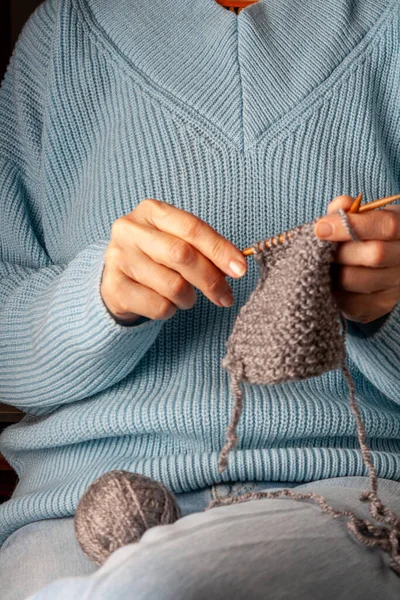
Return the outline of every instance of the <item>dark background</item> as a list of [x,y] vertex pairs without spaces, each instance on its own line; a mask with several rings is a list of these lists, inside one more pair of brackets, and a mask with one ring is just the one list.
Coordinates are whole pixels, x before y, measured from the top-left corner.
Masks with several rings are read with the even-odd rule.
[[[31,14],[41,2],[41,0],[0,0],[0,81],[2,81],[13,49],[17,40],[19,34],[24,24]],[[8,499],[11,495],[17,483],[17,475],[0,454],[0,503]],[[23,413],[9,406],[4,405],[0,403],[0,432],[6,427],[11,424],[19,421],[22,417]]]
[[41,2],[41,0],[0,0],[0,80],[2,80],[16,41],[23,25],[30,15]]

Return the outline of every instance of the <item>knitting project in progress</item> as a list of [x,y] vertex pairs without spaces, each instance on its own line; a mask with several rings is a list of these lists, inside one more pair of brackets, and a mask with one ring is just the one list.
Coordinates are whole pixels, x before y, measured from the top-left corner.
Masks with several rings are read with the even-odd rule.
[[[320,240],[313,232],[316,220],[291,230],[283,242],[267,246],[254,243],[255,258],[259,266],[259,281],[247,302],[240,310],[227,343],[227,352],[221,364],[230,373],[232,390],[235,400],[232,420],[227,430],[227,441],[220,454],[218,464],[221,473],[227,468],[229,451],[234,448],[238,440],[236,431],[243,407],[243,394],[241,383],[267,385],[300,380],[320,375],[328,371],[341,368],[349,388],[350,406],[355,418],[358,437],[364,463],[369,474],[371,489],[360,496],[360,501],[369,503],[369,512],[377,523],[359,518],[349,510],[338,511],[328,505],[324,497],[316,493],[297,493],[289,489],[266,492],[252,492],[213,500],[204,510],[224,505],[252,500],[285,497],[295,500],[310,500],[319,504],[321,510],[335,518],[347,516],[346,527],[364,545],[379,547],[389,554],[391,568],[400,576],[400,517],[383,505],[377,494],[378,479],[366,441],[366,434],[355,399],[354,383],[346,363],[345,337],[347,329],[345,320],[338,308],[331,291],[331,266],[338,243]],[[144,476],[123,471],[112,471],[102,476],[90,485],[81,499],[75,515],[75,534],[84,552],[99,565],[117,548],[125,544],[138,541],[145,530],[154,525],[172,523],[180,516],[179,508],[173,494],[162,485]],[[339,209],[342,222],[353,239],[358,239],[351,228],[345,212]]]
[[[240,382],[264,385],[306,379],[340,367],[349,386],[350,406],[355,418],[359,442],[364,463],[369,473],[371,491],[362,493],[360,500],[369,503],[369,512],[381,525],[359,518],[350,511],[335,511],[318,493],[297,493],[289,489],[272,492],[247,493],[239,497],[222,498],[212,501],[206,510],[219,505],[258,499],[286,496],[294,500],[309,499],[319,504],[323,511],[334,517],[348,517],[346,525],[359,541],[368,546],[379,546],[391,555],[390,567],[400,576],[400,517],[383,505],[377,495],[378,479],[366,441],[366,434],[355,399],[354,383],[346,363],[345,337],[347,329],[346,322],[339,310],[332,294],[330,269],[338,243],[321,240],[313,233],[317,220],[295,229],[280,244],[260,249],[258,242],[254,244],[255,257],[260,269],[259,281],[246,304],[241,308],[227,343],[227,353],[221,364],[231,373],[231,386],[235,401],[232,419],[227,431],[227,442],[220,453],[219,462],[220,472],[226,470],[228,453],[237,443],[236,429],[242,412],[243,396]],[[358,239],[351,227],[345,211],[338,209],[343,224],[354,241]]]

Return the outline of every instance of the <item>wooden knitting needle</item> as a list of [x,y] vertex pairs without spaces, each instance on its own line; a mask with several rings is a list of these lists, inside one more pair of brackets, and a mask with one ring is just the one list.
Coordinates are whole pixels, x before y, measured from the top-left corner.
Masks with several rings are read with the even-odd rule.
[[384,198],[379,199],[371,202],[364,205],[360,206],[357,212],[364,212],[378,208],[379,208],[396,200],[400,198],[400,193],[399,195],[395,195],[390,197]]
[[360,207],[362,200],[363,193],[360,193],[354,201],[351,206],[348,212],[351,213],[356,213],[360,212]]
[[[361,192],[354,201],[348,212],[351,213],[361,213],[376,209],[386,205],[396,200],[400,199],[400,194],[379,199],[363,205],[361,207],[361,202],[363,194]],[[261,250],[261,245],[264,245],[268,248],[275,246],[285,241],[285,239],[290,238],[292,230],[290,230],[258,243]],[[254,253],[254,247],[249,247],[241,251],[244,256],[248,256]]]

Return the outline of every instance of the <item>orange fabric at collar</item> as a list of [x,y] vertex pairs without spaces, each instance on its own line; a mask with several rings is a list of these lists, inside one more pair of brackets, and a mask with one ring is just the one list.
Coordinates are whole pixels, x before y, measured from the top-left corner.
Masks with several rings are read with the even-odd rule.
[[219,4],[227,8],[233,8],[242,9],[258,1],[259,0],[216,0]]

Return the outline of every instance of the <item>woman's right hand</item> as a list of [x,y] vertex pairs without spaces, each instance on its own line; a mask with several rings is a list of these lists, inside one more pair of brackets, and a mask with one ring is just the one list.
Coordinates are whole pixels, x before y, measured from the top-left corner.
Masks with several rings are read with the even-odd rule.
[[[153,199],[145,199],[131,212],[117,219],[112,225],[110,242],[107,248],[101,286],[101,296],[109,311],[117,321],[123,324],[133,324],[141,315],[156,320],[165,320],[173,316],[178,308],[191,309],[196,301],[195,287],[218,306],[231,306],[233,302],[232,291],[225,279],[226,275],[238,278],[247,272],[247,262],[240,250],[205,222],[191,213],[164,202]],[[232,261],[237,261],[243,272],[232,271]]]

